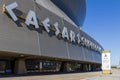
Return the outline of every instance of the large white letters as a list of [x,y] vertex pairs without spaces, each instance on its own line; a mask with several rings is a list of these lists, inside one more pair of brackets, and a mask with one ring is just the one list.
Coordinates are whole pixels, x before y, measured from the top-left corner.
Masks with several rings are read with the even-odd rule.
[[79,45],[81,40],[80,39],[80,34],[78,32],[77,37],[77,42]]
[[11,4],[6,6],[7,7],[5,7],[11,17],[14,21],[17,21],[18,19],[14,13],[13,10],[14,9],[19,5],[15,2]]
[[36,16],[35,12],[31,10],[30,10],[27,16],[25,23],[29,26],[31,24],[35,26],[35,28],[39,28],[38,22]]
[[64,27],[62,32],[62,36],[63,38],[67,38],[68,41],[69,39],[68,32],[66,27]]
[[58,22],[57,22],[53,24],[55,25],[54,26],[56,30],[55,33],[56,36],[58,36],[60,32]]
[[50,20],[51,19],[47,18],[43,21],[42,22],[42,23],[48,33],[50,32],[50,28],[49,30],[50,26],[50,23],[49,25]]
[[71,29],[70,32],[70,41],[73,42],[71,41],[75,42],[75,34]]
[[[60,27],[58,23],[59,22],[55,22],[53,25],[55,29],[55,34],[57,37],[60,33],[62,36],[62,38],[66,38],[68,41],[70,39],[71,42],[75,42],[79,45],[80,44],[87,47],[97,51],[101,52],[102,48],[98,45],[92,41],[89,40],[89,37],[88,39],[86,35],[86,38],[83,34],[83,36],[79,35],[81,34],[79,33],[76,35],[74,31],[70,30],[70,33],[68,33],[67,27],[63,27],[63,29],[61,32]],[[29,26],[30,24],[35,26],[35,28],[39,28],[39,25],[37,20],[36,13],[34,11],[30,10],[27,15],[26,19],[25,20],[25,24]],[[17,21],[18,19],[14,12],[13,13],[13,9],[14,9],[19,5],[15,2],[9,5],[5,6],[5,10],[6,9],[8,13],[14,21]],[[49,28],[51,28],[50,23],[49,25],[50,20],[51,19],[47,18],[41,22],[43,25],[45,29],[49,34],[50,30],[53,30]]]

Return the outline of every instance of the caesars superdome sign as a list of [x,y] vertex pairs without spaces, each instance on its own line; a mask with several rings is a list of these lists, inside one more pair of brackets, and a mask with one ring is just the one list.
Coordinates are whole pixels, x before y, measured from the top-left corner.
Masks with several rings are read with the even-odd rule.
[[[78,44],[79,45],[83,45],[92,49],[96,51],[101,52],[101,47],[100,47],[91,41],[80,35],[80,33],[74,34],[76,33],[72,30],[69,30],[69,34],[68,31],[67,27],[63,27],[63,30],[60,30],[60,27],[58,22],[56,22],[53,24],[48,24],[50,23],[50,19],[48,18],[47,18],[42,21],[41,22],[44,28],[48,34],[49,34],[51,30],[53,30],[51,26],[51,25],[54,26],[55,31],[54,31],[56,36],[62,35],[61,36],[61,38],[66,39],[71,42],[74,43]],[[25,20],[24,23],[28,26],[33,25],[36,29],[40,29],[40,25],[39,27],[40,24],[38,24],[38,20],[37,19],[36,14],[33,10],[29,10],[29,12],[27,14],[26,18],[23,20]],[[18,6],[17,2],[15,2],[8,5],[5,5],[3,6],[4,12],[8,14],[14,21],[18,21],[18,19],[19,17],[15,15],[14,11],[12,10],[15,9],[17,6],[18,8]]]

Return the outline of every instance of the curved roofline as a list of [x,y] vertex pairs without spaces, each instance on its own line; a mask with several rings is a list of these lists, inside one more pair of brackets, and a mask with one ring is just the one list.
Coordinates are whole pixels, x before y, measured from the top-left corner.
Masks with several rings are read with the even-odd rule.
[[76,25],[81,27],[81,25],[82,27],[85,19],[86,13],[86,1],[84,0],[69,0],[69,3],[68,0],[50,0],[55,4],[63,11],[73,20]]

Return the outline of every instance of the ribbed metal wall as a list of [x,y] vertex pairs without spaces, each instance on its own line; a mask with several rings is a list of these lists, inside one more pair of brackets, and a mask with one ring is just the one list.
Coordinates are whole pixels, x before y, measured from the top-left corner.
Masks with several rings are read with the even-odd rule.
[[[41,29],[39,29],[43,31],[37,31],[30,27],[29,25],[28,27],[22,22],[15,22],[9,17],[4,13],[3,13],[1,9],[0,10],[0,51],[14,52],[19,53],[29,54],[41,56],[47,56],[59,58],[75,60],[85,61],[92,62],[101,63],[101,54],[95,51],[89,49],[82,46],[75,45],[66,41],[62,40],[64,39],[59,39],[55,36],[54,35],[50,36],[45,30]],[[61,30],[65,26],[69,29],[67,30],[72,30],[76,33],[80,32],[79,28],[78,28],[71,24],[67,21],[60,17],[43,7],[36,3],[31,0],[4,0],[0,5],[1,7],[4,3],[7,5],[15,1],[17,2],[19,6],[20,7],[16,8],[25,13],[28,13],[29,10],[34,10],[36,13],[39,20],[39,21],[43,21],[44,19],[48,17],[50,20],[50,24],[52,24],[57,21],[59,23]],[[83,34],[87,39],[87,37],[90,38],[91,41],[93,41],[98,44],[96,41],[89,36],[83,32],[81,30],[81,34]],[[27,6],[26,4],[27,2]]]

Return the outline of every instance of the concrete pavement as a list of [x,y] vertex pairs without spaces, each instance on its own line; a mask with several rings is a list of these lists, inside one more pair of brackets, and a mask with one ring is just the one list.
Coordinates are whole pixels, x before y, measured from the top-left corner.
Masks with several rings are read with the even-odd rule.
[[78,73],[65,74],[61,74],[49,75],[39,75],[29,76],[15,77],[6,77],[0,78],[0,80],[120,80],[120,69],[113,69],[112,72],[112,74],[104,75],[103,76],[102,72],[92,72]]
[[103,74],[99,76],[95,76],[90,78],[81,79],[84,80],[120,80],[120,69],[112,69],[112,74]]
[[78,80],[83,79],[87,77],[91,77],[92,76],[93,77],[100,74],[102,72],[87,72],[83,73],[76,73],[62,74],[48,75],[37,75],[29,76],[15,77],[6,77],[0,78],[0,80]]

